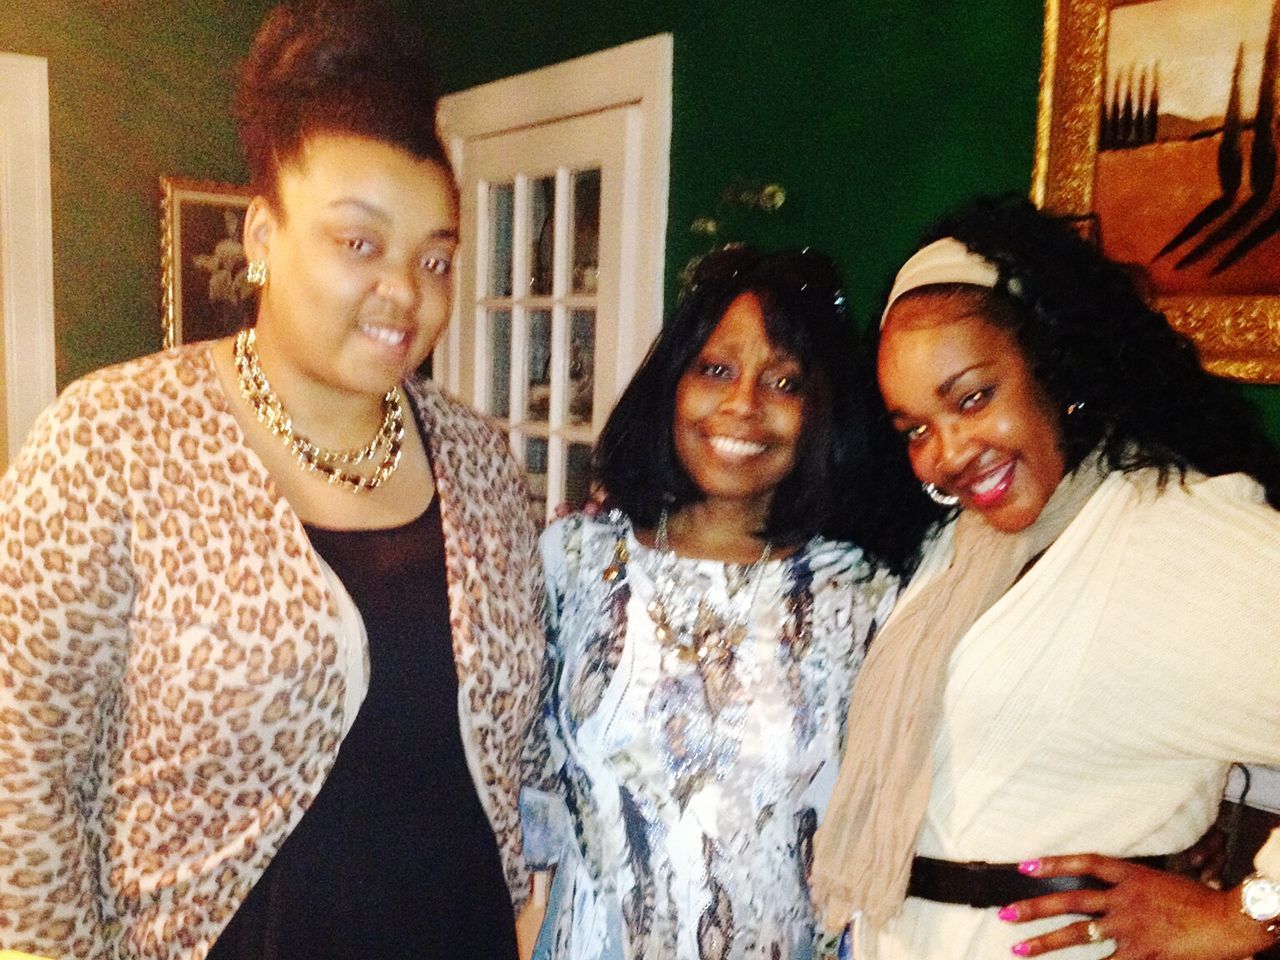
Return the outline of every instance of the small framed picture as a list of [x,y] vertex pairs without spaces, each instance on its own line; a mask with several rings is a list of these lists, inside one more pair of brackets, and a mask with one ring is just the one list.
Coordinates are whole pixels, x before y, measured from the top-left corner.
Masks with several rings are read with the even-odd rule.
[[251,320],[257,302],[256,291],[247,280],[247,263],[241,241],[245,213],[252,196],[248,187],[162,176],[162,310],[165,348],[193,341],[214,339],[229,335]]

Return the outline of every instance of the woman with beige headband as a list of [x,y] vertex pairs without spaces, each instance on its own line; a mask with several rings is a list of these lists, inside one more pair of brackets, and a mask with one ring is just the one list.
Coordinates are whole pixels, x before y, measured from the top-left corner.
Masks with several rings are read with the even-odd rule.
[[921,569],[873,646],[856,684],[846,754],[828,815],[816,838],[815,899],[830,930],[854,920],[854,955],[861,960],[1022,956],[1239,958],[1268,946],[1280,928],[1280,838],[1274,837],[1255,862],[1260,874],[1235,890],[1219,891],[1159,869],[1160,858],[1191,846],[1212,824],[1230,762],[1280,762],[1280,622],[1273,611],[1280,580],[1280,463],[1235,392],[1200,369],[1192,346],[1143,301],[1127,272],[1107,261],[1063,223],[1022,202],[978,202],[943,221],[899,273],[884,314],[877,351],[881,392],[920,482],[955,515],[927,547]]

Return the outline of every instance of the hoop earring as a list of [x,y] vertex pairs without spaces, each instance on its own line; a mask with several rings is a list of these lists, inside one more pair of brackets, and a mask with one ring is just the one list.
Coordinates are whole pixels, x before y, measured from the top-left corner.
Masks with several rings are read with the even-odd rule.
[[943,494],[937,486],[931,483],[922,483],[922,488],[924,492],[932,501],[940,506],[949,508],[954,507],[959,504],[960,500],[959,496]]
[[265,259],[256,259],[249,263],[245,277],[247,283],[256,288],[260,289],[266,287],[268,274]]

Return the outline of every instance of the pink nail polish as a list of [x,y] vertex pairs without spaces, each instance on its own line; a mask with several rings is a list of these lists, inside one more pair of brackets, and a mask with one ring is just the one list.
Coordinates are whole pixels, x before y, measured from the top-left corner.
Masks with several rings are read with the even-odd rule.
[[1010,922],[1018,920],[1019,915],[1017,907],[1007,906],[1000,909],[998,913],[998,918],[1003,921],[1008,921]]
[[1018,866],[1019,873],[1030,875],[1037,873],[1042,865],[1040,859],[1033,859],[1020,862]]
[[1016,944],[1011,948],[1011,952],[1016,956],[1021,957],[1029,957],[1030,949],[1026,942],[1022,942],[1017,944]]

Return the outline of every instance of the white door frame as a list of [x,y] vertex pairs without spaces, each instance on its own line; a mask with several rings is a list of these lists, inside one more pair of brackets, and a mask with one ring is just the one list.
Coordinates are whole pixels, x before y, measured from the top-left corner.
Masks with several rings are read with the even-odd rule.
[[[642,356],[661,326],[668,199],[673,35],[660,34],[523,74],[505,78],[440,98],[438,124],[459,178],[466,166],[468,141],[618,107],[631,106],[626,148],[628,179],[625,187],[621,290],[617,352],[618,381],[624,385],[634,366],[634,357]],[[456,299],[453,320],[436,356],[444,368],[437,376],[447,383],[459,383],[462,334]]]
[[8,461],[16,454],[37,415],[56,395],[50,167],[49,103],[46,59],[32,56],[0,52],[0,311],[3,321],[4,407]]

